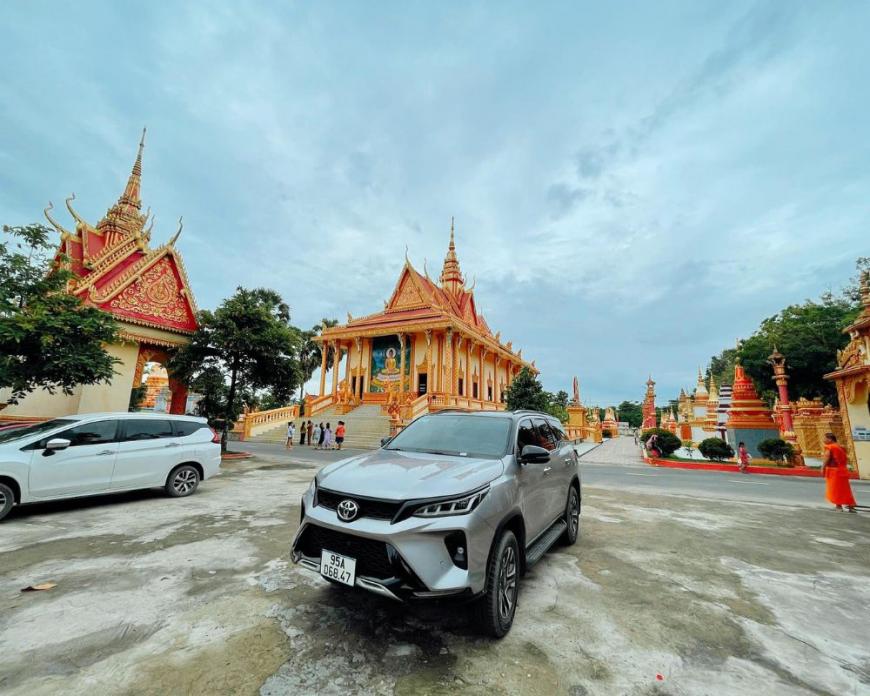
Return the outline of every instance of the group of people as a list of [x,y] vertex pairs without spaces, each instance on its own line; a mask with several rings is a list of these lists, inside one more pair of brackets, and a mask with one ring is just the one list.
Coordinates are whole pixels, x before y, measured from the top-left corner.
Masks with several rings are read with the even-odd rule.
[[[334,433],[330,422],[314,424],[311,420],[301,422],[299,429],[299,444],[312,446],[316,449],[334,449],[341,450],[345,438],[346,428],[344,421],[339,420]],[[296,434],[296,424],[290,420],[287,425],[287,432],[286,447],[291,450]]]

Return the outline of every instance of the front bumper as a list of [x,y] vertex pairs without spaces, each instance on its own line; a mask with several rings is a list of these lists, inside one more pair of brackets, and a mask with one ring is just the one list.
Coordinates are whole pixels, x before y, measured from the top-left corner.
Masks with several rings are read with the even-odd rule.
[[[339,520],[334,510],[314,505],[313,495],[309,492],[303,499],[304,511],[302,520],[292,545],[292,560],[307,570],[320,574],[320,552],[325,549],[358,559],[355,586],[398,601],[428,600],[443,598],[471,599],[483,591],[489,551],[495,531],[485,513],[487,498],[470,514],[439,518],[409,518],[393,524],[388,519],[360,518],[348,523]],[[454,563],[445,541],[446,537],[457,530],[465,534],[467,569]]]

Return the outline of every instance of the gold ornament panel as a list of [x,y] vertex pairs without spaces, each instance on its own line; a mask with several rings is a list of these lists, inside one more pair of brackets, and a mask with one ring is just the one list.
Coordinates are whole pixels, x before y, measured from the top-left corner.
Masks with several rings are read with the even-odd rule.
[[168,259],[164,258],[146,272],[110,303],[112,308],[155,317],[172,322],[183,323],[188,321],[187,305],[182,293],[182,289]]

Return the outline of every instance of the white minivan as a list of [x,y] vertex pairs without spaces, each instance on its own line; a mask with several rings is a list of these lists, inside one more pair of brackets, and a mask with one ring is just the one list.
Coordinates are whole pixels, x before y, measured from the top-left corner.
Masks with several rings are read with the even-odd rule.
[[187,497],[197,489],[199,482],[217,474],[221,461],[220,436],[208,426],[205,418],[161,414],[124,412],[74,415],[0,432],[0,521],[15,505],[163,486],[169,496]]

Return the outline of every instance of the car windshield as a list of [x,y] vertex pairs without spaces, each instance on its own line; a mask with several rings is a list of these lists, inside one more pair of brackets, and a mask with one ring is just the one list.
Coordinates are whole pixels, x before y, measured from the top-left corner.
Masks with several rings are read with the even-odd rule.
[[413,422],[388,443],[385,449],[462,456],[487,457],[498,458],[504,456],[507,450],[512,419],[505,417],[458,415],[438,415],[426,416]]
[[0,431],[0,443],[6,443],[11,442],[34,435],[38,435],[61,427],[75,423],[76,421],[68,419],[55,419],[42,422],[19,428],[14,428]]

